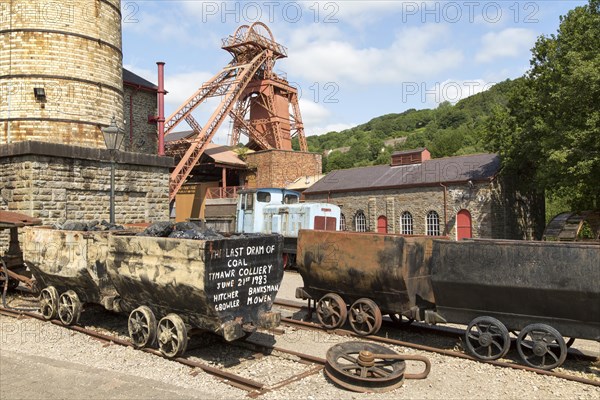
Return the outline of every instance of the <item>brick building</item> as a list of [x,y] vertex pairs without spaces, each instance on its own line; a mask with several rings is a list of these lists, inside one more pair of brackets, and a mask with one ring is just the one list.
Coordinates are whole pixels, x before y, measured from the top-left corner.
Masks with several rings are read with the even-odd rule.
[[391,164],[334,171],[303,192],[307,201],[322,201],[336,204],[342,208],[345,230],[422,235],[447,235],[454,239],[469,237],[480,238],[528,239],[540,239],[544,225],[544,197],[534,194],[523,195],[513,190],[509,179],[500,175],[500,159],[495,153],[433,159],[425,148],[393,153]]

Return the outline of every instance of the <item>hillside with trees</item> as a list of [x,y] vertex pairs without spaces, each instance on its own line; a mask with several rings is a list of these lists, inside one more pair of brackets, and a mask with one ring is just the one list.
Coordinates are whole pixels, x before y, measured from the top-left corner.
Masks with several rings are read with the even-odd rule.
[[[355,167],[390,163],[390,155],[394,151],[427,146],[433,157],[440,157],[469,154],[485,151],[485,131],[489,118],[495,106],[508,104],[508,95],[517,82],[508,80],[495,85],[487,91],[462,100],[453,105],[448,102],[441,103],[436,109],[427,109],[419,110],[411,109],[399,114],[388,114],[375,118],[364,124],[339,132],[330,132],[323,135],[306,137],[310,151],[321,152],[333,150],[324,160],[324,172]],[[384,141],[396,138],[406,138],[405,142],[386,147]],[[339,152],[334,149],[350,147]]]

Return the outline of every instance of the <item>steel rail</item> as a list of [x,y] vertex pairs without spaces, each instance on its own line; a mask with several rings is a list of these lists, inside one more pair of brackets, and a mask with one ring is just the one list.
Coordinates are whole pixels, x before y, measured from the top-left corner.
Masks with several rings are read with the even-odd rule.
[[423,345],[371,335],[367,336],[361,336],[351,331],[342,329],[328,330],[315,323],[300,321],[288,318],[281,318],[281,322],[308,330],[313,330],[324,331],[330,334],[336,334],[342,336],[348,336],[355,337],[381,343],[412,348],[418,350],[425,351],[458,358],[490,364],[496,366],[509,368],[528,371],[543,375],[550,376],[594,386],[600,387],[600,381],[585,378],[557,372],[539,369],[517,364],[494,360],[489,361],[476,358],[464,353]]
[[[248,397],[255,398],[273,391],[321,371],[325,367],[326,360],[322,358],[274,346],[266,346],[248,341],[241,342],[256,348],[262,349],[261,353],[265,355],[272,355],[273,351],[294,356],[308,364],[317,364],[317,366],[301,373],[292,376],[268,388],[262,383],[236,375],[208,365],[190,360],[182,357],[178,357],[173,359],[166,358],[159,350],[148,348],[138,349],[143,351],[169,360],[174,361],[192,368],[197,368],[218,378],[229,385],[249,392]],[[42,322],[49,322],[54,325],[87,335],[102,342],[116,344],[125,347],[134,347],[130,341],[118,337],[105,334],[75,325],[67,326],[56,320],[47,320],[42,316],[36,313],[13,310],[4,307],[0,307],[0,314],[18,319],[24,317],[38,320]]]
[[[410,331],[415,333],[438,334],[447,337],[463,338],[465,333],[465,329],[440,325],[432,325],[416,321],[413,323],[404,327],[400,327],[390,320],[383,320],[383,323],[388,326],[403,332]],[[600,358],[599,357],[583,353],[578,350],[567,348],[567,356],[570,358],[575,358],[579,360],[596,361]],[[273,304],[280,306],[299,310],[307,307],[304,304],[296,301],[281,299],[276,299]],[[517,339],[512,337],[511,339],[514,343]]]

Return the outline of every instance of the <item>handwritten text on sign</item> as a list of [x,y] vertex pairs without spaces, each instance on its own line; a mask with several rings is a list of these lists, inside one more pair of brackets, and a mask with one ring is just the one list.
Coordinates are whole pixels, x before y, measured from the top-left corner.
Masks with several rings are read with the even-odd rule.
[[252,305],[272,301],[272,295],[278,291],[279,285],[269,284],[268,278],[273,270],[274,265],[270,263],[252,263],[248,261],[248,256],[257,260],[256,256],[271,255],[275,252],[275,245],[257,245],[255,246],[243,246],[231,248],[215,249],[210,250],[210,260],[224,260],[227,269],[208,273],[208,280],[216,285],[216,289],[223,291],[213,295],[214,308],[217,312],[240,307],[241,295],[247,291],[248,295],[244,305]]

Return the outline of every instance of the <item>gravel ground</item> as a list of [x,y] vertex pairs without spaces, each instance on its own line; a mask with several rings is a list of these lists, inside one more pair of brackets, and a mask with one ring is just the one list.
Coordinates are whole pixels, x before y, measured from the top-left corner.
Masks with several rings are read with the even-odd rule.
[[[528,372],[496,367],[486,364],[403,348],[391,347],[399,353],[424,355],[430,359],[432,367],[429,377],[424,380],[408,380],[399,388],[391,392],[375,394],[358,394],[337,387],[320,372],[264,395],[265,399],[355,399],[359,398],[380,399],[402,398],[425,399],[480,397],[495,399],[549,399],[560,398],[583,399],[600,399],[600,388]],[[168,384],[210,395],[215,398],[243,398],[247,392],[236,389],[201,371],[193,377],[190,368],[134,349],[110,345],[51,324],[29,319],[16,319],[0,316],[0,349],[30,357],[46,357],[57,361],[74,363],[85,369],[116,371],[131,379],[154,383],[157,388]],[[261,356],[246,348],[224,343],[218,338],[205,335],[190,341],[187,357],[230,371],[271,386],[294,375],[311,369],[311,366],[294,361],[292,357]],[[286,334],[275,336],[260,332],[253,334],[250,341],[267,345],[274,345],[324,358],[331,345],[356,339],[316,332],[286,328]],[[94,327],[105,333],[126,337],[126,319],[122,316],[107,313],[96,307],[87,307],[81,319],[81,325]],[[432,335],[426,339],[425,335],[389,330],[388,336],[433,345],[440,344],[448,348],[459,346],[455,339]],[[280,294],[281,298],[294,299],[294,289],[302,284],[300,275],[287,272]],[[600,380],[600,364],[587,362],[583,366],[568,364],[564,372],[573,373],[572,369],[580,369],[589,378]],[[407,362],[407,372],[420,372],[422,364]],[[121,398],[118,394],[106,392],[106,398]],[[103,317],[102,323],[98,324],[98,317]],[[11,395],[6,398],[18,398]]]

